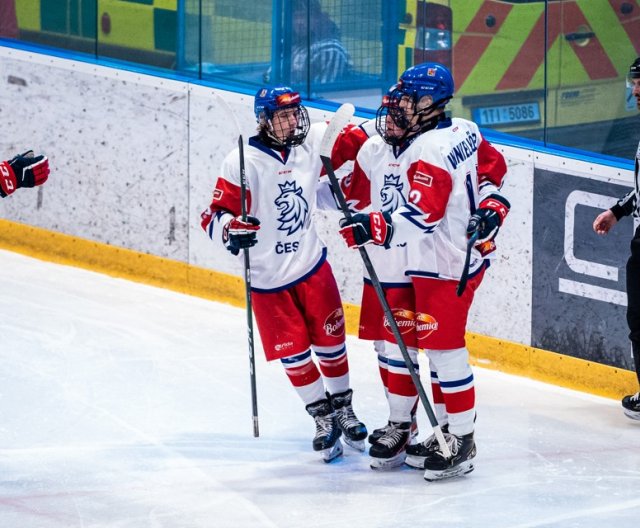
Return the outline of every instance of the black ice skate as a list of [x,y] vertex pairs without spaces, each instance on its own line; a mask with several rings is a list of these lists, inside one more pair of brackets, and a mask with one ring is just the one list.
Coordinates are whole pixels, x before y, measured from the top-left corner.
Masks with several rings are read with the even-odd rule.
[[[372,444],[376,443],[378,439],[385,435],[391,426],[389,421],[385,426],[374,430],[368,437],[368,443]],[[411,415],[412,420],[411,425],[411,436],[410,443],[412,443],[419,434],[417,421],[415,413]]]
[[476,448],[474,440],[474,434],[470,433],[459,437],[447,432],[444,436],[452,455],[452,459],[446,459],[443,455],[439,447],[426,456],[424,464],[425,468],[424,479],[428,481],[434,481],[459,476],[470,473],[474,468],[472,461],[476,454]]
[[354,412],[352,406],[352,397],[353,391],[349,388],[347,391],[330,395],[329,398],[336,415],[338,424],[342,432],[345,443],[355,449],[361,451],[365,450],[364,440],[367,436],[367,430],[365,425],[359,421]]
[[322,399],[308,405],[306,407],[307,412],[314,418],[316,427],[316,433],[312,443],[314,451],[320,452],[325,462],[329,462],[342,455],[343,451],[342,445],[339,438],[342,433],[337,422],[336,413],[334,412],[328,399]]
[[[407,455],[405,461],[406,464],[417,469],[425,470],[425,461],[429,454],[438,450],[439,446],[434,433],[422,442],[413,445],[409,445],[406,450]],[[441,426],[442,433],[448,433],[448,424],[445,424]]]
[[622,400],[622,405],[624,414],[628,417],[635,420],[640,420],[640,391],[632,395],[625,396]]
[[386,433],[382,436],[371,446],[369,451],[370,459],[370,467],[373,469],[388,469],[402,465],[406,455],[406,447],[409,443],[411,438],[411,422],[389,422]]

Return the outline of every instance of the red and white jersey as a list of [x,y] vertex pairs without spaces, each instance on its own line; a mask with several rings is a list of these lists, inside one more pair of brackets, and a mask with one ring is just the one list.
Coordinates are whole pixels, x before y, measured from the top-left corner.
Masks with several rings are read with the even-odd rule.
[[[477,208],[482,198],[492,189],[499,189],[506,173],[506,164],[502,155],[484,139],[475,123],[460,118],[444,119],[438,127],[419,135],[402,150],[387,149],[385,155],[381,154],[374,171],[381,172],[388,178],[398,177],[399,184],[408,181],[409,189],[408,202],[396,209],[392,216],[394,231],[391,244],[408,243],[408,275],[458,280],[462,273],[465,259],[467,242],[466,229],[471,215]],[[479,270],[487,256],[483,256],[474,247],[470,265],[470,275]]]
[[[326,248],[316,231],[312,218],[317,205],[317,193],[320,186],[321,161],[319,155],[320,144],[327,123],[317,123],[312,126],[304,143],[300,146],[280,152],[267,147],[256,137],[252,137],[244,151],[247,188],[247,214],[259,218],[261,225],[257,235],[257,244],[250,250],[252,290],[262,292],[276,291],[289,287],[316,271],[326,259]],[[233,217],[240,214],[240,184],[239,153],[237,147],[225,157],[222,165],[221,174],[216,183],[210,207],[202,215],[202,226],[211,238],[221,235],[223,226]]]
[[[359,150],[353,172],[341,181],[341,186],[351,210],[361,211],[370,208],[375,211],[380,211],[392,214],[406,203],[408,199],[410,186],[407,171],[399,171],[400,165],[393,157],[391,148],[377,133],[366,141]],[[405,274],[408,264],[405,242],[396,243],[393,239],[389,249],[371,244],[365,247],[378,277],[384,287],[390,287],[411,282],[410,278]],[[370,279],[365,268],[365,276]]]

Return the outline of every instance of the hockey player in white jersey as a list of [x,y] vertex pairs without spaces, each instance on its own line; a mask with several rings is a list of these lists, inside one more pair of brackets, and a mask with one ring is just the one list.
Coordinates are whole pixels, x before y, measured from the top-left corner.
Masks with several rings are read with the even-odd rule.
[[45,155],[34,156],[33,151],[28,151],[22,154],[17,155],[8,161],[0,162],[0,197],[3,198],[13,193],[19,188],[24,187],[28,188],[41,185],[46,182],[50,172],[48,159]]
[[[350,247],[357,247],[371,243],[385,247],[407,245],[406,275],[410,276],[415,299],[415,328],[418,347],[425,349],[429,359],[436,416],[443,429],[453,458],[446,460],[432,434],[424,443],[406,447],[408,465],[425,469],[425,480],[435,480],[472,472],[476,448],[474,439],[475,399],[473,376],[465,343],[466,322],[471,303],[495,248],[494,239],[509,210],[510,204],[499,192],[507,168],[503,156],[483,138],[475,124],[466,120],[446,117],[444,109],[455,91],[449,70],[439,63],[425,63],[409,69],[402,76],[386,104],[381,106],[377,115],[378,130],[388,145],[370,156],[368,171],[409,185],[408,200],[391,214],[383,211],[354,215],[351,222],[344,221],[341,233]],[[477,232],[478,238],[472,253],[469,282],[461,297],[456,292],[463,269],[468,237]],[[409,437],[409,415],[406,411],[397,427],[406,442]],[[366,144],[360,154],[364,157]]]
[[[415,414],[417,403],[417,393],[369,276],[365,267],[359,326],[359,338],[373,341],[378,363],[378,369],[390,410],[388,423],[370,434],[370,464],[373,469],[387,469],[401,465],[405,457],[405,446],[408,439],[397,428],[407,426],[410,430],[413,439],[418,435]],[[341,187],[351,211],[361,211],[371,208],[390,214],[407,201],[409,188],[406,175],[396,175],[388,171],[373,171],[368,170],[375,160],[387,146],[377,132],[375,119],[349,129],[339,136],[336,142],[338,154],[337,167],[344,159],[356,159],[352,172],[341,180]],[[418,372],[417,351],[415,340],[413,291],[410,278],[403,273],[406,268],[406,244],[392,245],[389,249],[377,246],[369,247],[368,253],[407,347],[415,368]],[[388,98],[384,96],[383,105]]]
[[[299,94],[287,87],[262,88],[255,97],[254,111],[259,124],[257,135],[250,138],[245,153],[247,192],[247,221],[243,222],[240,213],[240,178],[237,148],[226,157],[214,188],[212,204],[202,215],[202,226],[211,238],[221,237],[228,250],[237,255],[242,248],[251,247],[251,290],[253,309],[267,360],[280,360],[289,379],[317,424],[313,447],[327,462],[342,454],[341,434],[348,444],[363,451],[367,430],[353,412],[345,336],[345,320],[337,285],[326,257],[327,249],[315,230],[313,214],[319,200],[321,165],[319,149],[326,123],[311,124]],[[311,354],[317,358],[317,366]]]

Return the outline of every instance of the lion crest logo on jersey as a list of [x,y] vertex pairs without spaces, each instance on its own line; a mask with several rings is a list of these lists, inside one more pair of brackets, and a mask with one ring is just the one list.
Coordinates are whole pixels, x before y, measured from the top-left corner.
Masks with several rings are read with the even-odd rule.
[[384,184],[380,192],[382,203],[381,211],[388,213],[392,213],[405,204],[406,200],[402,192],[404,184],[399,182],[400,176],[391,175],[384,175]]
[[282,183],[278,184],[281,193],[274,202],[279,212],[278,220],[280,223],[278,229],[282,231],[286,231],[289,236],[304,227],[307,222],[309,209],[308,203],[302,195],[302,188],[296,186],[296,181]]

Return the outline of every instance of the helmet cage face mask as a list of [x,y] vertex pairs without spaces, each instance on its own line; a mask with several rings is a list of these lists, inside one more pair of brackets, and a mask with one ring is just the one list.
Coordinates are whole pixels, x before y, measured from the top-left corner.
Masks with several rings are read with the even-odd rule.
[[[401,82],[391,89],[384,99],[376,114],[376,129],[385,142],[393,146],[398,146],[411,136],[427,131],[435,127],[442,117],[440,114],[430,115],[433,111],[446,105],[450,97],[434,102],[432,96],[426,93],[421,95],[418,91],[407,91]],[[420,102],[423,107],[416,111]],[[389,120],[393,121],[390,126]]]
[[[254,109],[260,132],[265,135],[270,145],[276,147],[294,147],[302,144],[306,138],[310,127],[310,122],[307,110],[301,103],[300,94],[287,87],[280,87],[276,88],[262,88],[256,95],[254,103]],[[292,126],[290,120],[292,113],[288,109],[294,109],[293,114],[296,118],[296,125]]]
[[400,107],[401,95],[396,85],[383,97],[383,101],[376,113],[376,130],[386,143],[394,146],[398,146],[404,142],[410,132],[408,129],[410,122],[405,114],[405,110]]
[[[303,144],[310,129],[310,120],[306,108],[300,104],[279,109],[274,112],[272,118],[266,121],[266,131],[270,138],[275,141],[278,146],[287,147],[295,147]],[[295,126],[291,126],[289,122],[289,117],[294,114],[296,122]]]

